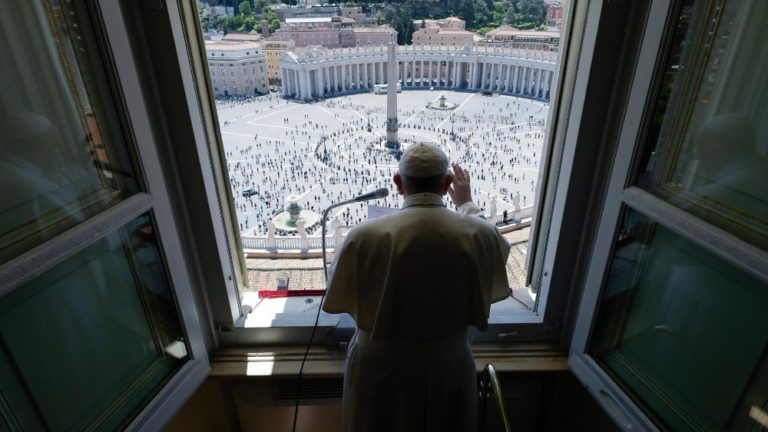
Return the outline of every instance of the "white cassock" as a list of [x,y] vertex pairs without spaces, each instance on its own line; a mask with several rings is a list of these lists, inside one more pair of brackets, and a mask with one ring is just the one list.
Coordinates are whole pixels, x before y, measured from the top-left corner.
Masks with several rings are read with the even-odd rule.
[[458,213],[447,209],[438,194],[424,193],[406,196],[402,210],[392,215],[368,221],[350,231],[331,268],[324,310],[330,313],[349,313],[356,321],[357,331],[349,346],[344,380],[343,413],[343,430],[357,432],[380,431],[473,431],[476,423],[476,371],[467,336],[468,326],[486,329],[491,303],[508,298],[509,290],[505,266],[510,246],[492,225],[476,216],[481,211],[472,203],[465,204]]

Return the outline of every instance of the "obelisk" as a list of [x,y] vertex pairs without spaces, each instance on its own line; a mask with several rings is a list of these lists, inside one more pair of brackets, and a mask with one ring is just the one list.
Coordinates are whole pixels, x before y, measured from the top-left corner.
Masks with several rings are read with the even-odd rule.
[[397,31],[391,30],[388,45],[387,76],[387,116],[386,139],[386,145],[394,154],[399,154],[400,146],[398,136],[397,99],[398,69],[398,65],[396,56],[397,42]]

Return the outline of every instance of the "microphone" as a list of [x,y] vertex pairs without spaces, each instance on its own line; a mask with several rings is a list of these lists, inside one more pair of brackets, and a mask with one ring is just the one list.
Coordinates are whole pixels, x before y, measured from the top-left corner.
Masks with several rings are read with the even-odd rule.
[[367,201],[373,199],[378,199],[387,197],[389,194],[389,190],[386,188],[380,188],[376,190],[368,193],[366,193],[358,196],[353,199],[354,202],[362,202]]
[[[321,218],[321,235],[322,261],[326,285],[328,280],[328,267],[326,255],[326,223],[328,215],[331,210],[340,206],[357,202],[362,202],[370,200],[383,198],[389,196],[389,190],[386,188],[381,188],[374,191],[360,195],[352,199],[337,203],[331,205],[323,211]],[[320,313],[325,299],[325,291],[324,289],[317,312],[313,329],[306,347],[299,371],[297,388],[296,389],[296,399],[294,407],[294,424],[293,429],[295,430],[298,411],[299,397],[304,367],[307,360],[308,354],[314,338],[318,325]],[[341,245],[334,245],[337,248]]]

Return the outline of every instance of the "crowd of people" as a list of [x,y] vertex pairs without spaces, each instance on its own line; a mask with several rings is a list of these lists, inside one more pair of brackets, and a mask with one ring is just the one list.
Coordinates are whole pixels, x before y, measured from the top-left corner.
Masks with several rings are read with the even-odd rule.
[[[320,213],[329,205],[380,187],[390,187],[389,197],[368,204],[397,208],[402,201],[392,186],[391,179],[398,167],[391,151],[384,146],[386,111],[383,97],[366,94],[338,97],[308,105],[285,101],[275,94],[268,95],[240,100],[218,101],[218,109],[230,179],[240,229],[243,234],[261,236],[268,233],[267,222],[284,210],[286,196],[297,194],[304,209]],[[433,100],[438,92],[403,92],[399,96],[399,136],[402,147],[418,141],[432,142],[444,148],[449,158],[467,168],[472,175],[473,195],[479,206],[489,212],[512,214],[516,210],[533,204],[548,106],[544,103],[506,96],[485,96],[469,93],[448,93],[446,97],[456,103],[457,108],[451,111],[430,109],[418,100]],[[356,204],[340,208],[330,216],[340,224],[350,226],[364,221],[368,216],[366,204]],[[310,235],[319,229],[317,225],[305,227]],[[278,230],[276,235],[290,235],[296,232]]]

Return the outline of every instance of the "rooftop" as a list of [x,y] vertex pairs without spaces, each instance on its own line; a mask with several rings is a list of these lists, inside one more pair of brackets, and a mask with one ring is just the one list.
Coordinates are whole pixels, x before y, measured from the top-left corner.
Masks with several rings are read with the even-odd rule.
[[504,35],[515,36],[538,37],[550,37],[558,38],[560,37],[560,33],[556,31],[544,31],[524,30],[520,30],[513,27],[503,26],[496,29],[489,31],[486,35]]
[[223,41],[258,41],[262,39],[262,36],[259,34],[251,34],[233,33],[229,33],[223,37]]
[[217,41],[206,41],[205,46],[207,51],[232,51],[253,50],[257,51],[261,49],[261,45],[259,43],[245,42]]
[[288,24],[301,23],[323,23],[332,21],[332,17],[304,17],[300,18],[288,18],[284,21]]

